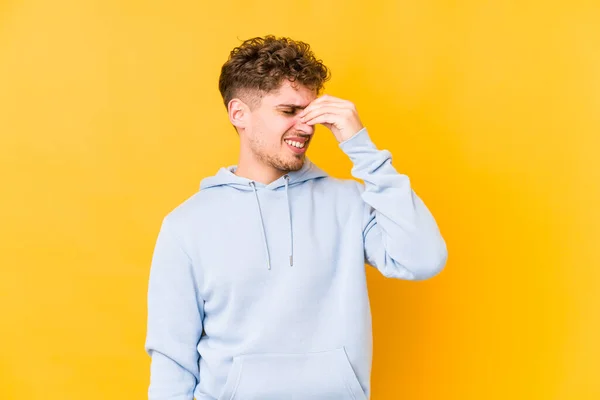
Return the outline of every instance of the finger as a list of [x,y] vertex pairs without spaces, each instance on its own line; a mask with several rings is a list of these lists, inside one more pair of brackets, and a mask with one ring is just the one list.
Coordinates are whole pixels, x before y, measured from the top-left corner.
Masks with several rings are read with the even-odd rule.
[[324,106],[314,108],[302,117],[300,118],[302,122],[307,123],[312,119],[324,114],[328,114],[343,115],[351,110],[347,109],[338,105],[326,105]]
[[324,95],[320,97],[319,97],[312,102],[311,104],[332,103],[347,104],[352,106],[354,104],[353,103],[347,100],[332,96],[328,95]]
[[318,103],[326,101],[332,101],[338,98],[336,98],[330,95],[326,94],[323,95],[313,100],[313,103]]
[[351,108],[344,104],[338,103],[323,103],[318,105],[310,105],[306,108],[305,108],[303,112],[298,115],[302,120],[306,120],[313,117],[313,116],[323,112],[338,112],[342,113],[351,111]]
[[304,122],[308,125],[325,124],[336,124],[339,120],[340,116],[336,114],[330,113],[325,113],[317,116],[306,122]]
[[308,104],[306,108],[301,112],[300,116],[307,115],[305,114],[315,108],[320,107],[326,105],[333,105],[341,107],[346,107],[351,109],[355,108],[353,103],[349,101],[325,95],[325,96],[320,97]]

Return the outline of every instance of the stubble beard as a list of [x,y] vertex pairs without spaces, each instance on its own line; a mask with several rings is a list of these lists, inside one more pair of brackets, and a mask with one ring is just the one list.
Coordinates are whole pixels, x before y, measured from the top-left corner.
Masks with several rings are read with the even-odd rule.
[[269,154],[264,150],[264,146],[262,146],[258,143],[252,143],[252,150],[257,160],[258,160],[263,164],[282,172],[291,172],[300,170],[304,164],[305,158],[305,154],[290,154],[285,157],[280,154]]

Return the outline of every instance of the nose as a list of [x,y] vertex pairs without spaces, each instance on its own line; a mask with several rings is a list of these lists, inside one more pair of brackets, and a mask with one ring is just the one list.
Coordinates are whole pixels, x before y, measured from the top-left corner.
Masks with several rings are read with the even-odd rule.
[[309,125],[301,121],[299,117],[296,120],[295,129],[300,132],[307,133],[305,134],[311,135],[314,133],[315,127],[314,125]]

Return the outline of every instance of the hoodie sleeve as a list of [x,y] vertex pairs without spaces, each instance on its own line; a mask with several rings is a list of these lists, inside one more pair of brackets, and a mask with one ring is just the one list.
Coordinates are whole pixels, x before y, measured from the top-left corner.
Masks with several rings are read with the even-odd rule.
[[391,153],[386,150],[378,150],[369,137],[367,130],[363,129],[338,146],[348,155],[353,163],[352,176],[364,181],[364,185],[358,183],[364,203],[363,222],[363,231],[365,258],[366,262],[375,267],[386,277],[413,280],[423,280],[434,276],[444,268],[447,258],[447,250],[445,242],[432,215],[423,202],[412,190],[408,176],[399,174],[391,164]]
[[146,350],[151,357],[150,380],[148,395],[149,400],[192,400],[194,390],[199,380],[199,357],[197,346],[202,333],[203,312],[198,294],[191,260],[182,248],[170,226],[167,217],[163,222],[155,247],[150,273],[148,293],[148,315],[146,345]]

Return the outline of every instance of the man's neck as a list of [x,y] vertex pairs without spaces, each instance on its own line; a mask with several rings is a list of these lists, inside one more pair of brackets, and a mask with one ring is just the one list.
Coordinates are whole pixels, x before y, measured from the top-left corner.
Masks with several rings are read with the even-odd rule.
[[235,175],[268,185],[287,173],[285,171],[281,171],[257,162],[250,163],[240,159],[237,167],[235,171]]

